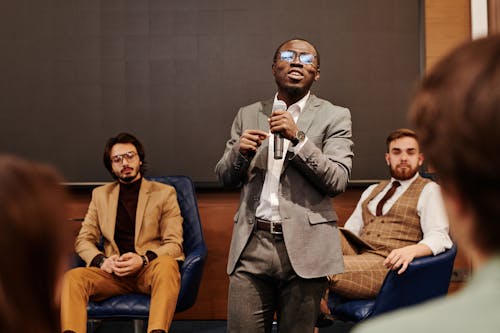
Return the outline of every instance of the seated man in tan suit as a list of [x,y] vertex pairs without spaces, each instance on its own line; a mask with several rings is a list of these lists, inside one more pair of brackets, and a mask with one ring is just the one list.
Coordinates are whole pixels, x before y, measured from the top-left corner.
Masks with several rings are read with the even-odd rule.
[[[414,258],[438,254],[453,246],[448,231],[448,223],[443,205],[439,186],[431,180],[422,178],[417,172],[423,161],[415,132],[408,129],[398,129],[390,134],[387,139],[387,151],[385,157],[392,179],[368,187],[363,193],[353,213],[340,231],[345,269],[345,273],[330,276],[329,291],[346,298],[354,299],[373,298],[379,291],[388,269],[397,270],[400,275]],[[328,313],[328,309],[323,299],[322,311]]]
[[[182,244],[183,240],[182,220],[174,187],[143,179],[145,155],[142,144],[131,134],[121,133],[114,137],[110,138],[105,147],[103,160],[106,167],[116,181],[94,189],[90,205],[75,243],[76,251],[89,267],[72,269],[66,273],[62,293],[61,308],[61,327],[63,332],[85,333],[86,329],[87,314],[86,307],[89,299],[99,300],[115,295],[133,292],[151,294],[150,312],[147,332],[167,332],[174,314],[180,286],[180,275],[177,261],[184,259]],[[97,246],[102,237],[104,245],[103,253]]]

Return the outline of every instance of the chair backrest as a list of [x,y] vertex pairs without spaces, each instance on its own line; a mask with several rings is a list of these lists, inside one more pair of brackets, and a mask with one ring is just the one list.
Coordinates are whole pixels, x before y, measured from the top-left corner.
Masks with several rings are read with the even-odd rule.
[[203,235],[194,185],[191,179],[186,176],[162,176],[158,177],[146,177],[150,180],[159,182],[173,186],[176,190],[177,194],[177,198],[183,218],[183,247],[186,257],[181,269],[181,287],[177,304],[176,312],[184,311],[192,306],[195,302],[201,281],[204,265],[207,255],[207,250]]
[[149,180],[155,181],[170,185],[176,189],[177,197],[183,218],[183,228],[184,250],[186,254],[190,253],[194,248],[205,247],[202,229],[201,227],[197,201],[196,199],[194,186],[192,180],[186,176],[158,176],[156,177],[145,177]]
[[376,299],[373,311],[370,316],[375,316],[396,309],[420,303],[427,300],[447,294],[452,273],[454,261],[457,251],[455,243],[452,248],[438,255],[419,258],[412,261],[405,272],[399,276],[396,271],[390,271],[387,275]]

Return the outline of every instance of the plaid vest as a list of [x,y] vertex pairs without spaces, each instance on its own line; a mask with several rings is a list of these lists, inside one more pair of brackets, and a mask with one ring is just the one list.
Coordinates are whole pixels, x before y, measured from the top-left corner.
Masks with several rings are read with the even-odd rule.
[[417,213],[417,204],[424,186],[431,181],[418,176],[402,195],[398,199],[385,215],[377,216],[371,214],[368,208],[368,203],[376,197],[387,185],[390,181],[384,181],[377,185],[369,196],[362,204],[362,214],[364,226],[360,233],[360,237],[374,247],[377,253],[386,256],[394,249],[418,243],[423,238],[423,234],[420,223],[420,218]]

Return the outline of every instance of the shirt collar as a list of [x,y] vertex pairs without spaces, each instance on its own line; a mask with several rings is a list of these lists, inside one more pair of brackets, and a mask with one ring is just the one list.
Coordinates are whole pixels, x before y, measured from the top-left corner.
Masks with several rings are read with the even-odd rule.
[[401,188],[409,186],[412,182],[414,182],[419,176],[419,172],[417,172],[412,178],[405,180],[399,180],[392,177],[390,182],[392,185],[392,182],[397,181],[401,183]]
[[[295,103],[287,107],[289,111],[293,111],[295,110],[299,112],[300,113],[304,108],[307,101],[310,96],[310,91],[308,91],[306,95],[301,99]],[[277,95],[278,97],[278,93],[276,93],[274,98],[274,102],[276,102],[278,100]]]

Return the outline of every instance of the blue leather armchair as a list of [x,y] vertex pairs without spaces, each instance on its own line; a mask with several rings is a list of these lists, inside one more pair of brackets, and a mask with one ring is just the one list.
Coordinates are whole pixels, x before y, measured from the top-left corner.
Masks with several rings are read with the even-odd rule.
[[[186,176],[166,176],[162,177],[147,177],[148,179],[168,184],[175,187],[182,216],[184,220],[183,224],[184,252],[186,257],[180,268],[181,278],[181,286],[176,308],[176,312],[180,312],[188,309],[194,304],[197,296],[207,255],[207,249],[203,236],[196,197],[193,184],[190,178]],[[87,310],[89,322],[89,328],[92,333],[95,321],[106,319],[121,319],[125,318],[134,320],[134,332],[138,333],[143,330],[144,322],[148,317],[149,311],[150,299],[149,295],[139,294],[128,294],[112,297],[100,302],[89,302]]]
[[436,256],[421,257],[413,260],[403,274],[398,275],[396,271],[389,271],[384,281],[379,293],[375,299],[361,300],[342,300],[331,293],[327,302],[333,317],[342,321],[357,322],[387,312],[400,308],[410,306],[440,296],[447,295],[449,284],[452,273],[454,260],[457,252],[457,248],[454,244],[452,248]]

